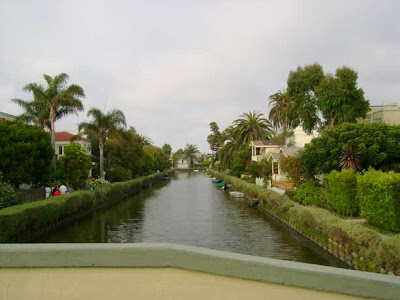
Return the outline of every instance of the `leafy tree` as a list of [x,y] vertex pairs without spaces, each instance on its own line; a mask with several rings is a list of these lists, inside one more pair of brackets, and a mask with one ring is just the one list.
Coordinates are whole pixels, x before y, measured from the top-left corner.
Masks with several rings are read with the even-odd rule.
[[287,130],[291,128],[291,123],[288,118],[288,110],[290,105],[290,101],[287,95],[286,91],[278,91],[278,92],[269,96],[269,106],[273,106],[272,107],[269,113],[269,119],[274,127],[275,129],[282,128],[283,133],[283,137],[285,137],[287,133]]
[[168,168],[170,168],[171,164],[168,157],[167,158],[164,152],[161,148],[154,146],[150,145],[144,147],[144,154],[143,158],[144,160],[144,164],[146,172],[151,172],[162,171]]
[[116,167],[111,169],[107,169],[106,175],[106,179],[111,182],[120,182],[130,180],[132,179],[132,173],[129,169],[119,166]]
[[15,187],[22,183],[37,183],[44,182],[47,178],[52,158],[54,154],[52,148],[49,134],[38,127],[18,122],[0,122],[0,170],[3,172],[4,180],[11,182]]
[[293,182],[295,186],[299,186],[303,178],[302,171],[302,165],[300,161],[297,156],[288,156],[290,157],[282,158],[280,160],[280,164],[282,172],[285,173],[288,179]]
[[251,150],[249,149],[245,149],[247,150],[241,150],[235,153],[232,163],[230,168],[233,170],[238,178],[246,169],[247,165],[251,158]]
[[253,178],[260,177],[265,179],[269,179],[271,177],[272,173],[272,166],[271,161],[269,161],[266,157],[259,162],[250,161],[247,165],[247,172],[251,174]]
[[[116,174],[118,178],[126,178],[125,181],[136,175],[138,176],[143,173],[143,163],[142,159],[143,153],[143,148],[140,137],[132,126],[131,126],[129,130],[121,129],[110,134],[110,137],[105,144],[105,151],[107,175],[110,171]],[[126,171],[122,171],[123,167]],[[115,177],[112,181],[116,181]],[[121,175],[128,175],[124,177]]]
[[82,148],[78,143],[72,143],[65,147],[65,154],[59,158],[58,162],[59,170],[62,179],[66,179],[73,188],[77,189],[85,187],[85,182],[88,177],[91,166],[91,161],[90,157]]
[[238,150],[242,147],[237,142],[237,136],[236,132],[237,132],[235,127],[231,125],[224,130],[221,135],[221,141],[223,145],[218,152],[217,156],[219,157],[220,161],[220,165],[222,169],[225,169],[229,167],[229,166],[232,162],[234,155],[235,151],[240,151]]
[[294,127],[301,125],[305,131],[309,133],[313,130],[317,128],[321,131],[326,128],[331,128],[337,124],[345,122],[356,122],[357,118],[364,117],[369,109],[369,102],[365,100],[363,90],[357,87],[358,74],[353,70],[346,67],[338,68],[334,76],[331,74],[324,74],[322,66],[318,64],[314,64],[303,67],[298,67],[296,71],[291,71],[288,78],[287,83],[288,87],[287,94],[291,102],[288,111],[288,118]]
[[359,154],[359,158],[364,169],[371,167],[376,169],[400,171],[399,165],[400,157],[400,126],[391,126],[381,123],[364,124],[344,123],[323,132],[321,136],[312,140],[298,156],[299,160],[302,165],[303,174],[307,177],[311,177],[321,174],[329,173],[333,170],[340,170],[339,165],[339,160],[342,155],[344,150],[353,144]]
[[100,110],[96,108],[93,108],[89,110],[87,115],[92,117],[92,122],[84,122],[80,123],[78,127],[80,132],[82,131],[92,139],[98,140],[99,148],[100,177],[104,179],[104,145],[106,141],[110,134],[121,129],[125,127],[126,125],[125,117],[122,111],[118,110],[113,110],[107,113],[104,113]]
[[185,157],[190,160],[191,167],[193,164],[193,158],[195,153],[199,151],[196,145],[191,144],[187,144],[183,152],[184,152]]
[[265,118],[264,118],[262,113],[253,111],[253,112],[244,113],[236,120],[233,123],[236,128],[235,131],[236,139],[239,145],[243,146],[248,147],[251,141],[256,140],[261,140],[270,139],[274,133],[270,122]]
[[34,96],[33,102],[28,102],[18,99],[13,99],[14,102],[22,106],[25,110],[25,114],[29,120],[29,118],[37,118],[37,122],[42,128],[48,120],[50,124],[51,139],[53,150],[55,149],[55,121],[69,114],[77,114],[77,112],[83,110],[83,105],[80,99],[81,98],[85,97],[84,91],[80,86],[73,84],[68,86],[67,83],[69,77],[66,73],[62,73],[53,77],[45,74],[43,76],[47,84],[47,87],[36,83],[30,83],[23,87],[24,91],[31,92]]

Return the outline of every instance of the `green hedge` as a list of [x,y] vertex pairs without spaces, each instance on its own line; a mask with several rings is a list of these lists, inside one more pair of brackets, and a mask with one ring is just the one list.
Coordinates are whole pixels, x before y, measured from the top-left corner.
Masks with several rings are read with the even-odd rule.
[[341,258],[342,260],[350,263],[358,269],[376,272],[381,272],[383,267],[385,271],[400,275],[400,235],[389,237],[383,239],[377,231],[369,228],[357,223],[344,220],[325,209],[317,207],[295,205],[287,196],[283,196],[262,187],[251,184],[237,178],[212,170],[211,173],[218,178],[232,184],[234,188],[243,192],[251,192],[260,199],[259,205],[288,224],[294,227],[303,234],[316,242],[323,247]]
[[298,188],[293,198],[295,201],[301,204],[306,205],[317,206],[321,207],[323,206],[322,199],[323,192],[323,188],[314,184],[310,183],[302,183]]
[[0,242],[8,242],[17,241],[17,238],[21,235],[29,236],[30,234],[39,232],[46,229],[46,227],[51,226],[58,221],[91,208],[95,208],[111,200],[124,197],[128,195],[142,187],[172,171],[158,173],[128,181],[119,183],[113,183],[97,189],[93,192],[89,191],[78,191],[71,194],[54,197],[44,200],[13,206],[0,210]]
[[357,176],[354,171],[350,170],[343,170],[339,172],[335,170],[329,174],[325,175],[324,180],[325,178],[326,195],[327,203],[329,208],[343,215],[356,215],[359,211],[359,203],[357,197]]
[[358,196],[360,203],[361,215],[366,218],[368,222],[375,225],[389,230],[400,231],[400,174],[392,172],[385,173],[371,169],[362,176],[359,176],[358,181]]

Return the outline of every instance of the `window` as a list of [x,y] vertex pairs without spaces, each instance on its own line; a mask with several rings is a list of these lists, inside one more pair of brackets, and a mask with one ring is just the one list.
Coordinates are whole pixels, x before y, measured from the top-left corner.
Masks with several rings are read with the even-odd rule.
[[63,153],[63,146],[59,146],[59,155],[62,155]]

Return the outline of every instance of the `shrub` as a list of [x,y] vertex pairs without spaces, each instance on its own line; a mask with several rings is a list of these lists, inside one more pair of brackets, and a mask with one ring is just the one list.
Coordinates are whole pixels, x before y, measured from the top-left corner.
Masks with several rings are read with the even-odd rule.
[[382,267],[388,271],[400,276],[400,235],[397,235],[383,240],[380,244],[377,255],[378,256],[377,263],[378,266]]
[[392,172],[385,173],[371,169],[362,176],[359,176],[357,193],[360,203],[361,215],[366,218],[368,222],[375,225],[389,230],[400,231],[400,174]]
[[357,177],[353,170],[343,170],[340,172],[334,170],[329,174],[325,176],[326,196],[328,207],[333,210],[343,215],[353,215],[358,213],[359,209],[359,205],[357,195]]
[[312,183],[304,183],[299,186],[295,195],[294,198],[295,201],[305,205],[320,206],[322,206],[321,197],[322,192],[322,188]]
[[11,184],[4,182],[0,182],[0,208],[4,208],[10,206],[15,205],[19,203],[19,200],[15,191],[11,185]]
[[91,179],[86,180],[86,189],[91,190],[95,190],[111,183],[106,180],[101,178],[89,178]]
[[108,169],[106,172],[106,179],[110,181],[111,182],[118,182],[130,180],[132,179],[132,172],[128,169],[121,167],[118,166],[112,169]]
[[288,179],[293,182],[295,186],[299,186],[301,182],[302,177],[302,165],[297,156],[290,156],[285,158],[285,157],[280,160],[280,163],[282,171],[286,174]]

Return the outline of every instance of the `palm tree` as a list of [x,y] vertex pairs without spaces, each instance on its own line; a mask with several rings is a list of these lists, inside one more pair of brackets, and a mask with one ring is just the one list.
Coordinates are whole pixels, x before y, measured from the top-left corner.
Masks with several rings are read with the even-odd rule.
[[96,108],[92,108],[88,111],[87,116],[92,116],[93,120],[90,122],[84,122],[80,123],[78,127],[80,132],[82,131],[92,139],[97,139],[99,144],[100,164],[100,177],[104,179],[104,145],[107,139],[111,133],[122,129],[126,127],[126,122],[125,117],[122,111],[118,110],[113,110],[107,113],[104,113],[100,110]]
[[41,99],[36,99],[31,101],[27,101],[20,99],[15,98],[11,100],[13,102],[19,105],[25,111],[17,118],[20,120],[27,123],[31,122],[36,125],[43,129],[50,128],[49,117],[49,113],[45,106],[40,100]]
[[172,151],[172,147],[168,144],[167,143],[163,145],[162,148],[163,151],[168,158],[170,157]]
[[190,163],[192,167],[193,161],[194,153],[199,152],[199,151],[196,145],[191,144],[187,144],[184,150],[185,157],[190,160]]
[[209,125],[212,133],[207,137],[207,141],[209,144],[212,151],[212,160],[211,165],[213,166],[215,158],[215,155],[218,151],[221,146],[221,134],[219,130],[219,128],[216,122],[211,122]]
[[138,136],[143,147],[144,146],[149,146],[153,144],[152,140],[150,138],[140,134],[138,134]]
[[287,95],[286,91],[278,91],[278,92],[269,96],[269,106],[273,106],[272,107],[269,113],[269,118],[271,122],[275,129],[282,128],[284,137],[286,136],[287,130],[291,128],[291,123],[288,119],[287,113],[290,105],[290,101]]
[[45,74],[43,76],[47,83],[47,87],[36,83],[29,83],[22,89],[25,91],[30,92],[34,95],[34,99],[32,102],[28,102],[18,99],[13,99],[14,102],[22,106],[26,111],[26,115],[30,117],[37,117],[37,123],[43,127],[48,120],[50,123],[51,138],[53,150],[55,149],[55,121],[69,114],[77,114],[78,111],[83,111],[83,105],[80,99],[81,98],[85,97],[84,91],[80,86],[73,84],[67,87],[67,82],[69,77],[66,73],[62,73],[53,77]]
[[236,120],[233,123],[236,128],[237,143],[241,146],[248,147],[251,141],[256,140],[261,140],[270,139],[274,133],[270,122],[266,119],[262,113],[253,111],[253,112],[244,113]]
[[229,166],[233,159],[235,151],[239,151],[240,146],[237,142],[237,138],[238,132],[237,127],[231,125],[224,130],[221,135],[221,142],[222,146],[219,150],[218,152],[218,156],[220,160],[220,164],[223,169],[227,168]]
[[362,170],[362,163],[360,158],[360,154],[356,151],[355,147],[352,143],[344,150],[343,154],[340,158],[339,165],[341,169],[350,169],[356,172],[361,172]]

